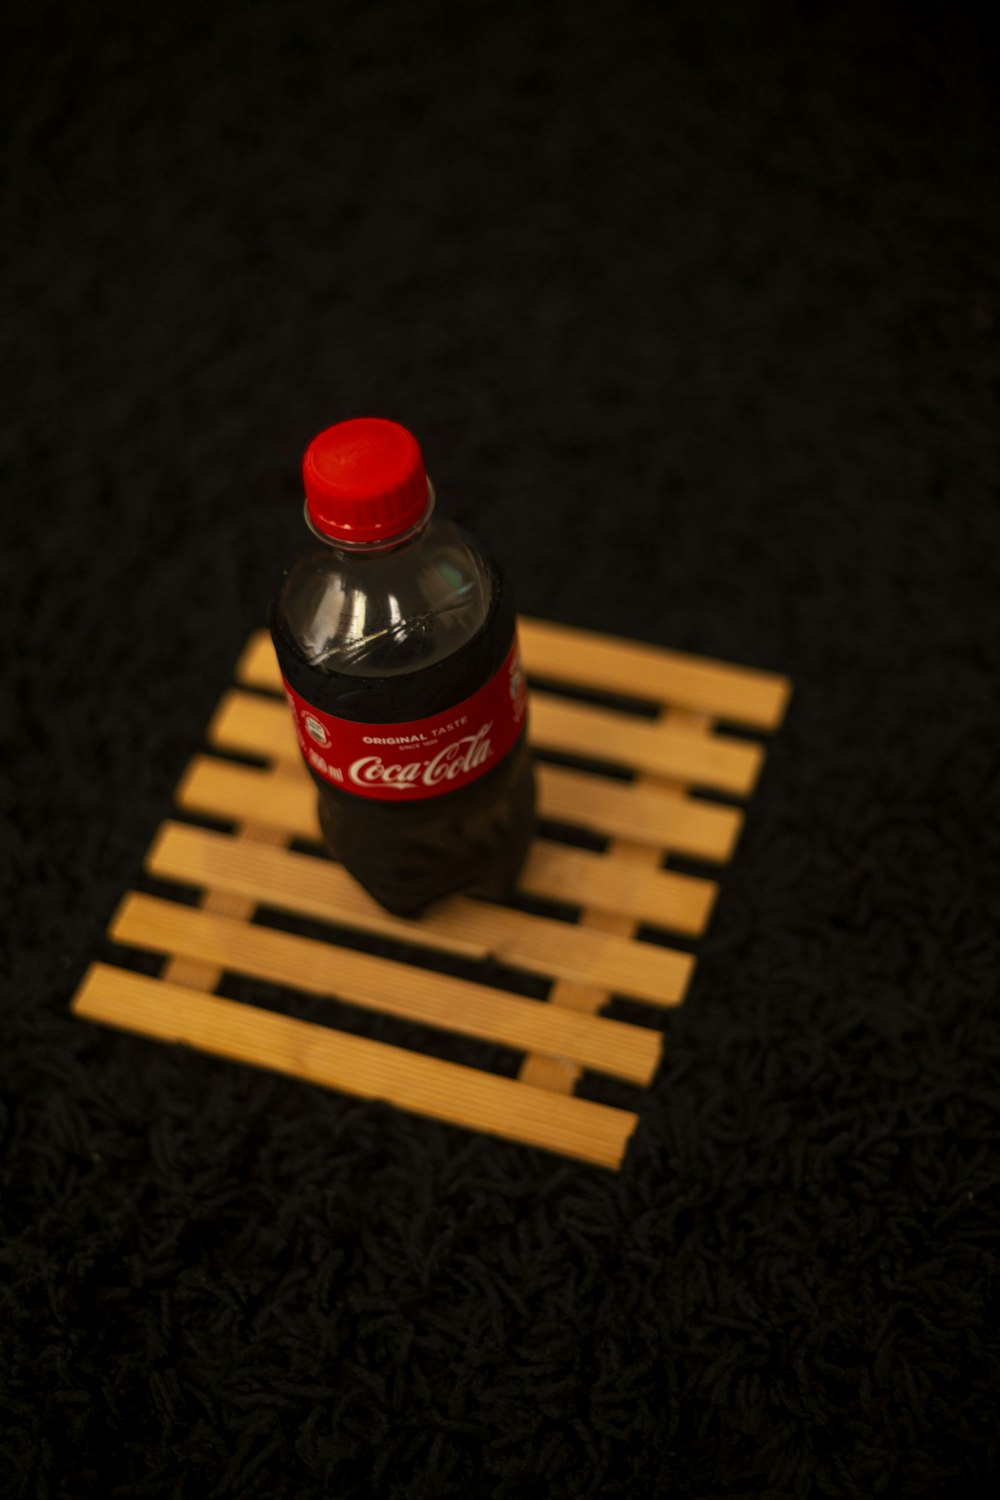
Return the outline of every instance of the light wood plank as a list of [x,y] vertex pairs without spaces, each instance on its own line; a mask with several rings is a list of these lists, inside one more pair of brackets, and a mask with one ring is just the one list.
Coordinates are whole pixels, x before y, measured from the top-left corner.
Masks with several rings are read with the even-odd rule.
[[517,885],[527,895],[561,901],[569,905],[619,913],[636,921],[692,936],[700,935],[708,924],[719,888],[714,881],[657,868],[660,851],[645,846],[643,860],[622,854],[616,847],[603,854],[575,848],[537,837],[532,844]]
[[540,816],[606,836],[619,837],[655,847],[659,852],[686,856],[715,863],[724,863],[731,858],[743,823],[742,810],[691,798],[683,794],[636,783],[625,783],[541,763],[536,766]]
[[761,744],[636,719],[631,715],[581,704],[538,690],[531,691],[529,733],[532,744],[542,750],[604,761],[632,770],[677,780],[694,787],[746,796],[753,791],[765,756]]
[[251,633],[238,659],[234,674],[235,681],[264,690],[282,692],[282,684],[280,672],[270,633],[266,628]]
[[166,1042],[179,1043],[216,1056],[267,1069],[354,1096],[383,1101],[418,1114],[614,1169],[619,1167],[638,1118],[633,1113],[574,1098],[562,1098],[506,1078],[421,1055],[98,963],[90,968],[72,1003],[80,1017]]
[[694,963],[689,954],[645,942],[625,942],[582,931],[577,924],[537,916],[459,896],[440,902],[418,920],[390,916],[338,865],[329,860],[235,841],[222,836],[167,824],[146,859],[151,873],[205,884],[252,898],[256,902],[412,943],[483,960],[489,958],[547,978],[559,977],[604,984],[617,992],[654,1004],[671,1005],[682,1000]]
[[223,696],[209,723],[207,737],[210,744],[273,761],[301,763],[301,755],[288,708],[284,701],[267,698],[230,688]]
[[655,702],[662,706],[688,709],[750,728],[776,730],[784,715],[792,688],[788,677],[535,618],[519,617],[519,638],[527,672],[580,688],[619,694]]
[[[526,894],[567,904],[619,912],[634,920],[689,935],[698,935],[706,925],[719,889],[715,882],[659,869],[636,858],[594,853],[537,838],[530,849],[518,886]],[[456,942],[455,951],[481,957],[482,944]],[[315,867],[310,865],[308,881],[303,883],[303,896],[308,900],[315,891],[313,883]],[[253,842],[279,844],[283,837],[279,830],[270,830],[272,840],[257,839]],[[226,847],[232,842],[228,836],[210,834],[208,838],[220,838]],[[333,893],[324,902],[323,915],[328,915]],[[261,899],[262,884],[247,893]],[[155,863],[158,843],[154,843],[149,858]],[[282,886],[287,891],[287,871],[282,871]],[[267,878],[262,867],[256,877],[262,882]]]
[[189,812],[236,821],[253,816],[293,837],[319,839],[320,833],[316,809],[316,790],[302,768],[260,770],[205,756],[195,756],[189,763],[176,789],[175,800],[178,806]]
[[[605,692],[698,711],[751,728],[774,730],[781,724],[792,687],[788,677],[525,616],[519,618],[519,636],[527,673],[579,688]],[[237,668],[238,680],[266,689],[280,690],[280,678],[269,633],[261,631],[252,636]]]
[[377,905],[340,865],[328,859],[251,845],[225,835],[169,821],[161,826],[146,856],[146,869],[155,876],[201,886],[248,900],[251,906],[264,906],[399,940],[411,946],[445,952],[480,962],[489,956],[490,946],[477,931],[462,932],[457,925],[435,924],[431,916],[415,919],[396,918]]
[[132,892],[122,902],[109,930],[117,942],[213,964],[255,979],[323,996],[334,996],[365,1008],[523,1051],[538,1050],[571,1059],[636,1084],[649,1082],[660,1056],[660,1034],[651,1030],[591,1017],[565,1017],[546,1004],[477,983],[367,954]]

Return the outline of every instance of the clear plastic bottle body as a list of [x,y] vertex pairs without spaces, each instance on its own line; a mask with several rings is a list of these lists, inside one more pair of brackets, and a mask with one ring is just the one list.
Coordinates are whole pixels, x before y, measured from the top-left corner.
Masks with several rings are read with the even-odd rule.
[[[352,548],[319,539],[287,572],[275,602],[271,627],[284,677],[306,702],[341,718],[391,726],[441,713],[470,698],[501,666],[513,641],[515,625],[510,587],[495,565],[460,527],[432,513],[407,536],[388,545]],[[437,898],[462,889],[497,898],[509,894],[534,830],[534,778],[523,726],[515,744],[485,775],[458,789],[405,805],[359,797],[311,771],[318,790],[320,822],[328,849],[383,906],[399,915],[415,915]]]

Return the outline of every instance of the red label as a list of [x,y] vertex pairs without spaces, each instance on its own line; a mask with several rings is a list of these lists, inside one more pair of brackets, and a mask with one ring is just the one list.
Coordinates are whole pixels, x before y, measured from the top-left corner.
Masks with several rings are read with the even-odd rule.
[[283,681],[302,753],[310,767],[322,777],[345,792],[380,800],[406,802],[438,796],[465,786],[490,771],[513,746],[521,730],[526,709],[526,689],[516,634],[509,653],[499,671],[472,696],[443,713],[415,721],[379,725],[346,720],[316,709]]

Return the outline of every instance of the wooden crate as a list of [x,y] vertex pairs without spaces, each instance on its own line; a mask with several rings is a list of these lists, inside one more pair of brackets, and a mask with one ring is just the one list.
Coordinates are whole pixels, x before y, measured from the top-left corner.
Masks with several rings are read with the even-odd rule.
[[[705,930],[717,892],[713,879],[666,868],[671,855],[716,867],[731,859],[744,815],[735,801],[750,796],[762,766],[763,745],[746,734],[773,731],[782,720],[790,689],[787,679],[533,619],[521,619],[520,633],[531,692],[530,732],[537,759],[541,827],[520,879],[520,906],[453,897],[417,921],[390,917],[320,850],[314,788],[301,763],[268,635],[252,636],[207,731],[210,753],[195,755],[176,792],[179,816],[160,827],[145,861],[150,876],[200,891],[199,904],[137,892],[126,894],[108,930],[115,943],[164,956],[158,979],[119,964],[92,964],[72,1001],[78,1016],[238,1061],[611,1168],[619,1167],[638,1119],[635,1111],[580,1097],[574,1091],[584,1071],[646,1086],[657,1069],[663,1037],[655,1025],[628,1024],[600,1014],[613,993],[654,1008],[678,1005],[691,981],[695,955],[665,944],[664,933],[694,940]],[[522,1059],[513,1077],[213,994],[225,974],[241,975],[286,992],[304,992],[514,1050]],[[262,907],[378,938],[378,954],[289,931],[254,917]],[[436,971],[413,960],[413,950],[463,959],[467,978]],[[531,998],[497,977],[498,964],[506,975],[541,976],[548,998]],[[545,902],[560,903],[560,915],[538,914]],[[718,731],[719,720],[744,731],[740,736]],[[229,832],[203,826],[205,818],[227,824]],[[640,930],[658,929],[661,941],[648,941]]]

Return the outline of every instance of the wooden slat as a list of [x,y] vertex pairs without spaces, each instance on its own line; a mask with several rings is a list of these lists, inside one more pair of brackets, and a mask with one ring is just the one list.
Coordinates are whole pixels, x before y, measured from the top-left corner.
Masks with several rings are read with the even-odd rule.
[[693,710],[751,728],[774,730],[783,719],[791,689],[790,681],[783,676],[537,619],[519,617],[519,638],[528,677],[535,675],[577,687],[634,697],[669,706]]
[[327,859],[261,847],[188,825],[168,822],[162,824],[146,856],[146,869],[155,876],[200,886],[247,900],[251,906],[264,906],[399,940],[411,946],[444,952],[482,962],[489,954],[489,946],[477,932],[462,933],[455,924],[433,924],[429,917],[416,920],[393,917],[371,899],[341,866]]
[[275,761],[294,762],[301,761],[301,752],[297,743],[289,711],[284,701],[267,698],[230,688],[223,696],[209,724],[208,743]]
[[[519,635],[527,673],[580,688],[600,691],[698,711],[752,728],[774,730],[783,718],[791,690],[789,680],[780,675],[729,664],[523,616],[519,620]],[[270,636],[263,630],[252,638],[238,666],[239,681],[276,691],[281,685]]]
[[540,816],[558,822],[575,825],[601,835],[627,839],[655,847],[658,851],[719,863],[730,860],[743,824],[743,813],[739,809],[698,800],[657,788],[618,782],[540,763],[536,768]]
[[623,713],[577,703],[533,689],[530,702],[530,737],[533,745],[542,750],[600,760],[629,769],[675,779],[695,787],[747,796],[753,790],[764,758],[761,744],[653,724]]
[[635,922],[649,924],[693,936],[701,934],[707,926],[718,891],[716,882],[657,868],[659,852],[646,845],[643,860],[613,850],[599,854],[536,837],[519,876],[518,888],[528,895],[557,900],[572,906],[600,909],[628,916]]
[[[594,759],[679,780],[706,789],[746,795],[753,789],[764,754],[761,745],[647,722],[633,716],[571,702],[546,693],[533,692],[531,700],[530,738],[535,748]],[[301,757],[285,702],[233,689],[224,696],[209,726],[209,740],[214,744],[277,760],[294,760]]]
[[295,767],[264,770],[238,765],[209,756],[195,755],[189,762],[175,791],[176,805],[189,812],[238,822],[252,814],[292,837],[319,839],[320,833],[316,807],[316,792],[307,775]]
[[237,681],[260,689],[280,692],[282,688],[280,673],[270,633],[262,628],[250,636],[239,658],[234,675]]
[[314,994],[336,997],[364,1008],[524,1051],[538,1050],[572,1060],[634,1083],[649,1083],[660,1053],[660,1034],[651,1030],[592,1017],[566,1017],[550,1006],[481,984],[367,954],[132,892],[122,902],[109,930],[118,942],[159,952],[178,954],[253,978]]
[[548,978],[561,977],[599,984],[653,1004],[670,1005],[681,1000],[694,967],[691,955],[648,943],[621,941],[583,932],[576,924],[542,917],[457,896],[441,902],[417,921],[390,916],[340,866],[328,860],[238,841],[168,823],[156,841],[146,861],[151,873],[232,891],[268,905],[411,943],[482,959],[489,958]]
[[356,1096],[380,1100],[422,1115],[614,1169],[619,1166],[637,1121],[633,1113],[574,1098],[562,1098],[506,1078],[400,1049],[97,963],[88,972],[72,1004],[78,1016],[166,1042],[180,1043],[213,1055],[264,1068]]
[[[712,880],[660,868],[645,857],[660,852],[647,845],[642,860],[617,855],[614,846],[602,853],[567,845],[536,834],[518,880],[518,890],[526,895],[569,905],[602,909],[632,917],[637,922],[692,936],[701,934],[709,922],[718,893],[718,884]],[[320,841],[319,827],[313,807],[294,835]],[[197,797],[188,803],[192,811],[210,812],[208,802]],[[236,807],[244,806],[248,789],[243,786]],[[225,816],[234,816],[216,802],[216,811]],[[281,830],[272,830],[274,842],[281,842]],[[271,773],[251,772],[251,776],[267,776]],[[225,807],[233,808],[227,792]],[[206,762],[213,768],[220,763],[212,760]]]

